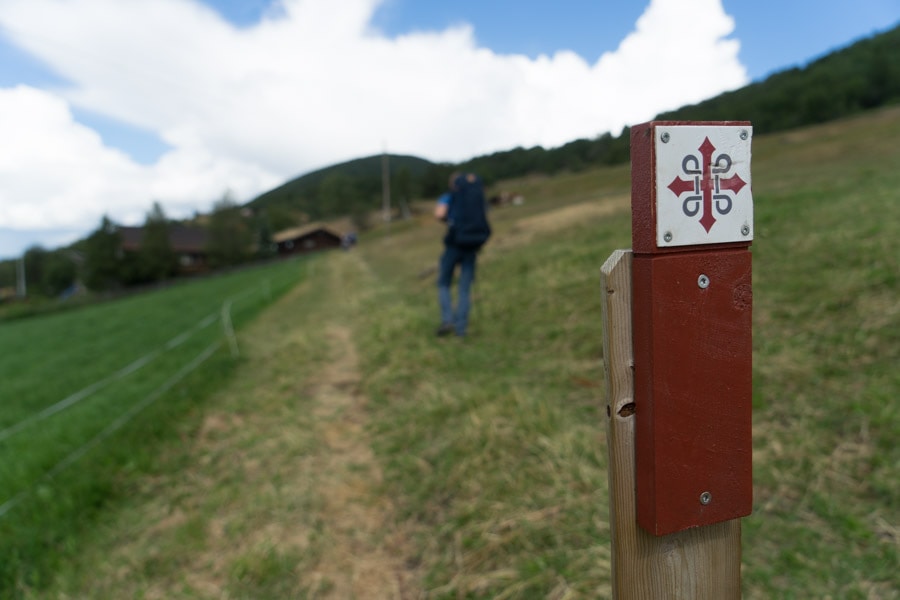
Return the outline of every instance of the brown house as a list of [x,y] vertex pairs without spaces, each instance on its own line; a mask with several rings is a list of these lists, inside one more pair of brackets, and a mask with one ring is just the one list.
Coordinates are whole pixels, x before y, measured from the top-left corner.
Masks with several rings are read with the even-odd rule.
[[286,256],[301,253],[305,253],[341,247],[342,237],[337,233],[321,224],[311,224],[306,226],[290,229],[279,232],[272,237],[277,247],[278,256]]
[[[174,223],[169,223],[168,228],[170,246],[178,257],[179,271],[183,274],[191,274],[203,272],[209,269],[207,248],[208,238],[206,229],[198,227],[191,227]],[[136,252],[140,249],[143,236],[143,227],[127,227],[121,226],[117,228],[121,238],[123,251],[130,252]]]

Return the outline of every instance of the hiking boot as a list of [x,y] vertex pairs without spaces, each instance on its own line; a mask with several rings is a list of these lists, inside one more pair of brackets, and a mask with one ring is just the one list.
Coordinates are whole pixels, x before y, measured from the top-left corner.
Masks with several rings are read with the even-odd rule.
[[447,323],[445,323],[440,325],[436,332],[437,336],[441,337],[449,335],[455,332],[454,325]]

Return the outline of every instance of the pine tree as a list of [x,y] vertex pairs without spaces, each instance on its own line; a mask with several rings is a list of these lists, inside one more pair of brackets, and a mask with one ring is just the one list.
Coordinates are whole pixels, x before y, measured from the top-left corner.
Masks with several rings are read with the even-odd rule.
[[208,252],[211,266],[216,267],[230,266],[238,264],[247,259],[252,247],[252,232],[241,215],[241,210],[234,200],[230,192],[226,192],[221,199],[214,204],[209,223]]
[[85,250],[84,279],[85,284],[90,290],[101,291],[110,289],[120,286],[120,261],[122,256],[121,243],[121,237],[112,221],[104,214],[99,228],[88,237],[84,245]]
[[150,281],[164,280],[174,276],[177,271],[177,257],[171,245],[168,221],[161,206],[158,202],[154,202],[151,210],[147,213],[139,253],[140,257],[141,269],[145,278]]

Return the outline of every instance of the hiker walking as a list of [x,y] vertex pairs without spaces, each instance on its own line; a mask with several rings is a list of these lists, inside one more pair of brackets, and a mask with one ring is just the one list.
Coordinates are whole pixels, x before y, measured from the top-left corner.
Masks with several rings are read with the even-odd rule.
[[[444,239],[444,250],[439,262],[437,286],[441,318],[441,323],[437,331],[438,336],[453,334],[462,337],[466,335],[470,306],[470,290],[475,277],[477,253],[491,235],[491,229],[487,219],[483,187],[480,178],[472,173],[454,173],[450,178],[449,191],[440,197],[435,207],[435,218],[447,223],[447,230]],[[455,309],[452,304],[451,289],[456,265],[460,266],[457,303]]]

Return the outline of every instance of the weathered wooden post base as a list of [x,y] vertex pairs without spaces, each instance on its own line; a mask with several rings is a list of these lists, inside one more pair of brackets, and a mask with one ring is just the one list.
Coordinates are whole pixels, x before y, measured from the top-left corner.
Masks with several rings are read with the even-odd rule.
[[663,536],[654,536],[639,527],[636,512],[635,414],[634,391],[632,328],[632,251],[616,250],[602,267],[602,289],[605,293],[603,305],[603,339],[607,389],[610,514],[612,545],[612,597],[622,600],[727,600],[740,598],[741,526],[739,519],[689,529]]

